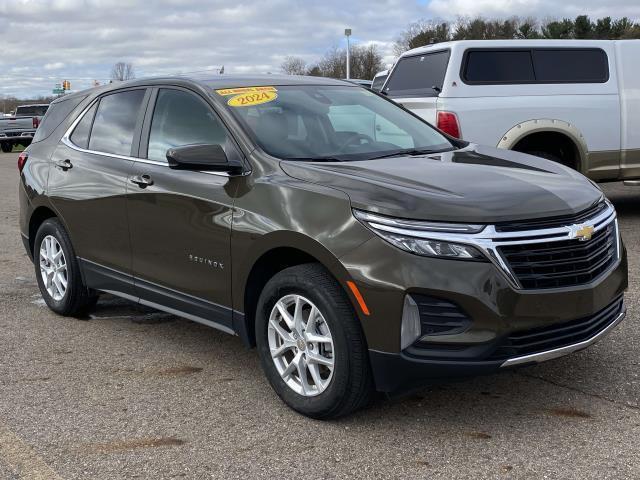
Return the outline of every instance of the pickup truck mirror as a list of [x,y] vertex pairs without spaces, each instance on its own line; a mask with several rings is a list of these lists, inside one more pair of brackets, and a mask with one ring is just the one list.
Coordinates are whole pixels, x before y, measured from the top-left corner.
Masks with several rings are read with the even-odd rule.
[[195,144],[171,148],[166,153],[166,157],[170,168],[175,169],[205,171],[216,171],[234,173],[240,173],[243,167],[239,164],[229,162],[225,152],[221,145],[215,144]]

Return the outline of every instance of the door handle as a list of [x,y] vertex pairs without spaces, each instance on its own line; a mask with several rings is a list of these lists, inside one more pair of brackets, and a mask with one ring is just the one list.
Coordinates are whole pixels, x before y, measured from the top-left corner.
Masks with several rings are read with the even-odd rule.
[[142,175],[135,176],[130,178],[130,182],[137,185],[141,188],[145,188],[154,184],[154,183],[150,176],[146,174]]
[[60,161],[56,162],[56,166],[61,169],[61,170],[66,171],[72,168],[73,166],[72,162],[68,159],[67,159]]

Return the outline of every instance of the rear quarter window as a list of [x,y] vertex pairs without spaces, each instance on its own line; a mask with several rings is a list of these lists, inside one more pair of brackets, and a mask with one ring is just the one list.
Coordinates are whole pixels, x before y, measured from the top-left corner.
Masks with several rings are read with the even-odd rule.
[[34,136],[33,141],[34,143],[48,138],[52,133],[87,96],[77,96],[52,103],[49,107],[39,125]]
[[439,92],[437,89],[442,89],[449,60],[450,52],[449,54],[449,50],[405,57],[400,59],[391,73],[384,90],[390,96],[419,96],[423,97],[427,96],[432,97],[437,96]]
[[562,83],[604,83],[609,79],[608,61],[606,53],[601,49],[571,48],[547,48],[515,49],[476,49],[466,50],[461,71],[461,77],[466,84],[506,84],[539,83],[543,84]]

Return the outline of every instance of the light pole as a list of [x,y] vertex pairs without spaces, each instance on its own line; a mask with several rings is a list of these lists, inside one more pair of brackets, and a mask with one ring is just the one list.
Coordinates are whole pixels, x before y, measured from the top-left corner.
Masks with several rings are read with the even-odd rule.
[[346,61],[346,79],[350,79],[350,38],[352,31],[352,30],[348,28],[346,29],[345,30],[345,35],[347,39]]

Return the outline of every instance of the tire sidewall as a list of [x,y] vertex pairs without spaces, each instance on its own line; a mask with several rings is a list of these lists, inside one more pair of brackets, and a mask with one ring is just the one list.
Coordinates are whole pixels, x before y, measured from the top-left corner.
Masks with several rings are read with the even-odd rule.
[[[309,416],[320,415],[332,409],[346,394],[350,373],[350,359],[346,332],[341,323],[344,313],[337,308],[336,301],[343,301],[334,297],[335,293],[319,289],[303,278],[294,274],[285,273],[279,274],[266,285],[259,299],[256,317],[256,342],[262,367],[269,382],[280,397],[295,410]],[[279,374],[271,357],[267,334],[269,318],[272,310],[278,300],[289,294],[298,294],[310,300],[321,312],[331,332],[334,348],[334,367],[333,376],[329,385],[325,391],[313,397],[305,397],[292,390],[285,382]]]
[[[39,229],[36,235],[33,254],[36,277],[43,298],[49,308],[55,312],[64,315],[70,310],[74,295],[78,293],[73,290],[78,288],[78,278],[79,272],[75,264],[75,254],[66,234],[65,233],[62,226],[57,220],[49,219],[44,222]],[[64,297],[60,300],[56,300],[48,293],[40,271],[40,252],[43,239],[48,236],[53,236],[58,242],[62,248],[67,266],[67,288]]]

